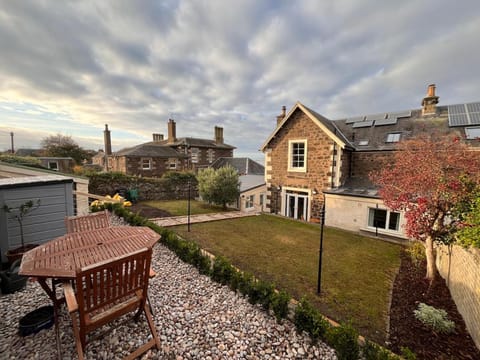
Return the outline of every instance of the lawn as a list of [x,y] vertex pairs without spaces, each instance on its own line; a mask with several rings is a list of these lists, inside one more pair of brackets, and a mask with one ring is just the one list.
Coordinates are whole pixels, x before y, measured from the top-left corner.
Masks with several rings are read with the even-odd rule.
[[277,289],[284,289],[297,299],[306,296],[327,316],[337,321],[351,321],[361,334],[377,341],[384,341],[386,332],[388,301],[393,281],[400,264],[400,246],[332,228],[324,228],[323,256],[321,296],[316,296],[317,282],[320,229],[318,225],[308,224],[270,215],[263,215],[238,219],[196,224],[191,227],[191,232],[187,232],[186,226],[180,226],[173,229],[183,237],[197,241],[203,248],[216,255],[222,255],[229,259],[233,264],[244,271],[252,272],[259,278],[276,283]]
[[[140,203],[146,205],[153,207],[169,212],[172,216],[178,216],[187,215],[188,200],[169,200],[161,201],[154,200],[150,201],[144,201]],[[221,206],[213,205],[203,202],[195,200],[190,200],[190,211],[191,215],[212,213],[225,212]],[[226,211],[232,211],[230,209]]]

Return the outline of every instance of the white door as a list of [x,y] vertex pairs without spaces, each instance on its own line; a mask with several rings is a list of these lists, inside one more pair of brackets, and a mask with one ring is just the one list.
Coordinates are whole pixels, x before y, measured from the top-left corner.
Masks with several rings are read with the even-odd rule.
[[296,219],[303,220],[307,221],[308,207],[308,195],[306,195],[295,193],[287,193],[286,196],[286,203],[285,201],[286,207],[285,212],[286,216]]

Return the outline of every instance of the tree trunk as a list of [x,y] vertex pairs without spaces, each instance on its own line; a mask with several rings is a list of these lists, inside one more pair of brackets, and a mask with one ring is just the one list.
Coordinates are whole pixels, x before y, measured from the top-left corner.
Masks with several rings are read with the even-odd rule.
[[428,236],[425,241],[426,258],[427,262],[427,267],[426,278],[430,280],[431,283],[434,280],[436,272],[436,268],[434,252],[433,243],[433,238],[430,236]]

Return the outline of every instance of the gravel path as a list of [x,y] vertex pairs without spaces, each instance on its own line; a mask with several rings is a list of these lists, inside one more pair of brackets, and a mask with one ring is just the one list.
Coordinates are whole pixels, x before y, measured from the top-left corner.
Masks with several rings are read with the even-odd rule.
[[[158,275],[150,281],[150,297],[153,307],[155,321],[162,345],[161,350],[150,350],[142,359],[336,359],[334,351],[323,343],[311,344],[308,336],[297,334],[294,326],[289,320],[278,324],[273,316],[266,313],[259,306],[251,305],[243,297],[212,281],[206,276],[200,275],[196,269],[180,260],[169,250],[158,243],[154,249],[153,267]],[[19,319],[25,314],[41,306],[50,304],[48,298],[37,282],[28,282],[26,289],[13,294],[0,296],[0,359],[56,359],[56,349],[54,327],[26,337],[21,337],[17,333]],[[101,339],[91,342],[87,347],[86,358],[91,359],[121,359],[133,345],[145,341],[149,331],[143,316],[138,323],[130,321],[111,332]],[[60,312],[60,332],[64,359],[77,359],[69,316],[64,305]]]

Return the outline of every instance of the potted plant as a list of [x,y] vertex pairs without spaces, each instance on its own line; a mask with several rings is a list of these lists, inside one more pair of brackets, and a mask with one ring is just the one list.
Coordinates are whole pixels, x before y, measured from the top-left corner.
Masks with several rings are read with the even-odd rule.
[[29,200],[22,204],[17,207],[11,207],[5,204],[3,208],[5,212],[11,214],[11,217],[18,221],[20,229],[21,245],[20,247],[7,251],[6,256],[10,265],[16,260],[21,258],[25,252],[37,246],[38,245],[33,244],[29,244],[25,245],[24,237],[23,224],[23,219],[40,206],[40,199],[35,200],[37,201]]

